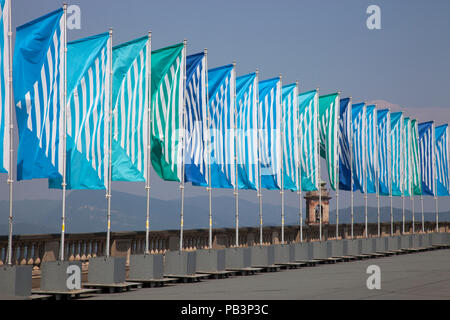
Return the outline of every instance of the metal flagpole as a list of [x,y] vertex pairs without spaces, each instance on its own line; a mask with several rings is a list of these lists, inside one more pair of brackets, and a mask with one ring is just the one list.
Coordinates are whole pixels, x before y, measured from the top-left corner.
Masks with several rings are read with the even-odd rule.
[[[302,197],[302,165],[301,160],[302,148],[302,131],[300,125],[300,117],[299,100],[297,104],[298,110],[298,118],[297,122],[298,126],[298,131],[297,133],[299,138],[298,147],[299,152],[298,156],[299,184],[299,189],[298,193],[299,197],[299,214],[300,228],[299,232],[300,238],[300,242],[303,242],[303,218]],[[299,83],[300,82],[296,81],[297,93],[297,97],[299,93]]]
[[282,76],[280,73],[279,77],[280,81],[280,90],[281,121],[280,127],[281,135],[281,189],[280,193],[281,195],[281,243],[284,244],[284,142],[284,127],[285,129],[284,120],[284,115],[282,93]]
[[64,67],[64,76],[63,108],[63,165],[62,190],[62,206],[61,229],[61,234],[59,260],[62,261],[64,260],[64,252],[65,244],[64,246],[65,224],[66,195],[66,161],[67,157],[66,146],[67,136],[66,132],[67,114],[67,4],[63,4],[64,26],[64,56],[63,61]]
[[[235,245],[237,248],[239,245],[239,207],[238,192],[239,188],[238,183],[238,169],[237,146],[237,115],[236,86],[235,84],[233,93],[234,95],[234,113],[235,117],[234,122],[234,153],[235,175],[235,186],[234,190],[235,200]],[[233,65],[234,77],[236,77],[236,63],[234,60]]]
[[[391,129],[390,119],[389,117],[388,126],[388,130],[389,134],[388,141],[388,156],[390,164],[388,167],[389,171],[389,182],[390,186],[389,187],[390,207],[390,220],[391,228],[390,234],[392,237],[393,233],[393,206],[392,185],[392,172],[391,165],[392,167],[391,155],[392,157],[391,150],[391,141],[392,136]],[[390,111],[389,109],[389,113],[390,115]]]
[[379,178],[380,175],[379,170],[379,146],[378,125],[378,121],[377,106],[375,103],[376,120],[375,133],[375,144],[376,148],[375,157],[375,163],[376,171],[375,169],[376,181],[376,186],[377,208],[377,234],[379,238],[380,236],[380,210],[379,183],[380,185]]
[[[318,166],[319,186],[318,185],[319,192],[319,240],[322,241],[322,210],[321,187],[321,168],[320,161],[321,163],[320,156],[320,141],[318,138],[318,155],[319,153],[318,162]],[[319,97],[319,110],[320,108],[320,96],[318,93]],[[320,127],[318,131],[320,132]],[[316,90],[319,92],[319,89]],[[320,123],[320,118],[319,121]]]
[[9,144],[9,158],[8,179],[7,181],[9,185],[9,231],[8,240],[7,263],[8,265],[12,265],[12,243],[13,221],[13,163],[13,151],[14,153],[13,144],[13,98],[12,85],[13,81],[12,66],[12,39],[11,16],[11,1],[4,3],[8,5],[8,41],[9,49],[8,47],[9,58],[8,62],[9,66],[8,91],[9,90],[9,108]]
[[147,119],[148,117],[147,138],[147,170],[146,185],[145,187],[147,195],[146,212],[146,231],[145,250],[145,254],[149,254],[149,233],[150,211],[150,181],[151,159],[151,122],[152,124],[151,117],[151,36],[152,34],[150,30],[148,33],[147,64],[147,75],[148,79],[147,83],[148,87],[147,89],[148,99],[147,113],[148,112]]
[[212,204],[211,171],[211,158],[210,160],[211,152],[211,137],[210,133],[211,119],[209,105],[209,97],[208,74],[207,53],[207,49],[205,47],[204,51],[205,57],[205,65],[206,87],[206,92],[207,124],[207,135],[208,139],[207,144],[208,142],[207,148],[208,156],[207,160],[208,170],[208,187],[206,188],[208,192],[209,202],[209,249],[213,248],[212,247]]
[[367,116],[367,107],[365,104],[364,109],[363,131],[365,134],[365,150],[364,154],[365,158],[363,171],[364,179],[364,186],[363,190],[364,190],[365,212],[365,237],[368,238],[368,198],[367,194],[368,188],[367,189],[368,177],[367,169],[368,163],[368,154],[367,143],[368,139]]
[[181,194],[181,203],[180,226],[180,235],[179,250],[182,251],[183,249],[183,238],[184,216],[184,194],[185,176],[184,178],[185,172],[184,157],[185,157],[184,153],[185,143],[185,128],[186,112],[185,108],[186,100],[186,56],[187,50],[186,51],[187,42],[186,38],[183,42],[183,60],[184,65],[183,86],[183,113],[181,137],[182,141],[181,154],[181,167],[182,165],[181,172],[180,186]]
[[258,120],[258,164],[259,186],[257,194],[257,195],[259,199],[259,217],[260,237],[259,241],[260,245],[262,245],[263,239],[263,234],[262,205],[262,201],[261,178],[261,149],[260,151],[261,143],[261,123],[262,119],[260,119],[259,96],[259,71],[257,68],[256,73],[256,89],[255,87],[257,100]]
[[[106,257],[110,257],[110,237],[111,215],[111,187],[112,181],[111,183],[112,173],[112,90],[110,90],[109,121],[109,156],[108,163],[109,161],[108,170],[108,177],[106,199],[107,197],[107,231],[106,252]],[[112,28],[110,28],[109,33],[109,40],[110,44],[108,49],[110,53],[110,85],[112,89],[112,78],[113,74],[112,67]]]
[[412,174],[413,168],[413,164],[412,160],[413,158],[412,151],[413,153],[412,142],[412,129],[413,131],[412,123],[413,123],[411,118],[410,122],[411,120],[410,130],[408,140],[409,138],[409,160],[410,164],[408,172],[410,180],[410,188],[412,204],[412,231],[413,235],[415,232],[415,228],[414,223],[415,225],[415,219],[414,214],[415,216],[414,199],[414,187]]
[[[341,151],[339,137],[342,133],[340,131],[340,109],[338,105],[337,108],[337,126],[336,130],[340,133],[338,133],[337,146],[338,150],[337,155],[337,165],[335,165],[335,172],[336,192],[336,240],[338,239],[339,233],[339,173],[339,159]],[[340,92],[339,90],[338,95],[340,98]]]
[[350,147],[350,160],[351,166],[350,164],[351,176],[351,181],[350,185],[351,193],[351,238],[354,238],[354,201],[353,180],[354,182],[353,173],[353,128],[352,107],[352,97],[349,97],[350,113],[350,137],[349,141]]
[[422,221],[422,233],[426,232],[425,231],[424,226],[424,210],[423,195],[420,196],[421,203],[421,207]]
[[433,132],[432,131],[433,139],[433,143],[432,141],[433,147],[433,154],[434,182],[434,190],[435,194],[434,199],[435,199],[436,217],[436,232],[440,231],[439,230],[438,221],[439,210],[438,207],[438,203],[437,184],[437,177],[436,158],[435,154],[436,152],[435,127],[433,122],[432,128]]

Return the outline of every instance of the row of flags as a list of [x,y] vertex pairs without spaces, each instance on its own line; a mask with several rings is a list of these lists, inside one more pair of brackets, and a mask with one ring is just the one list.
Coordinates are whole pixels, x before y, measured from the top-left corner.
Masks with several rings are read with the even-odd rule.
[[[221,188],[317,191],[319,180],[319,156],[325,159],[331,189],[359,190],[363,193],[398,196],[430,195],[449,196],[448,125],[435,127],[433,122],[420,123],[399,112],[379,110],[373,105],[352,102],[351,98],[341,98],[339,93],[319,96],[318,90],[300,93],[297,84],[282,85],[281,76],[261,81],[257,72],[237,77],[235,63],[208,70],[206,52],[186,56],[186,45],[182,43],[151,51],[151,37],[147,36],[113,47],[111,31],[67,43],[67,55],[64,51],[66,37],[65,13],[62,8],[17,28],[13,63],[14,99],[19,135],[17,180],[49,178],[49,188],[61,188],[65,180],[68,189],[107,189],[109,181],[149,181],[149,162],[162,180],[190,182],[194,185]],[[9,124],[10,120],[8,86],[9,72],[8,55],[12,53],[3,31],[1,40],[1,79],[0,138],[3,142],[0,152],[0,170],[9,171]],[[5,15],[10,2],[1,1],[2,30],[7,30]]]

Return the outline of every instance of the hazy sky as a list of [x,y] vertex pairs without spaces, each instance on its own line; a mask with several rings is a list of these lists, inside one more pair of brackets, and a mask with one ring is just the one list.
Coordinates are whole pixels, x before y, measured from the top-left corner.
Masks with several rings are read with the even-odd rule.
[[[114,45],[142,36],[152,30],[153,49],[180,42],[184,39],[188,39],[188,55],[208,48],[208,64],[211,68],[236,61],[238,76],[259,69],[262,79],[272,77],[281,73],[285,84],[299,80],[302,92],[318,87],[321,93],[329,93],[340,90],[343,96],[352,96],[354,101],[385,101],[386,105],[392,104],[422,121],[435,119],[438,124],[450,121],[450,0],[391,0],[387,1],[377,0],[311,0],[249,1],[235,0],[227,1],[205,0],[178,1],[170,0],[158,1],[138,0],[86,0],[67,2],[81,7],[81,30],[69,30],[69,41],[106,31],[112,26]],[[13,0],[12,17],[13,28],[60,7],[64,1],[50,0]],[[26,181],[15,184],[15,199],[38,198],[61,198],[60,191],[46,190],[46,181]],[[153,171],[152,180],[152,196],[163,199],[180,197],[177,183],[162,182]],[[381,30],[369,30],[366,26],[366,9],[373,3],[381,8]],[[113,189],[144,195],[144,183],[114,183]],[[279,191],[264,191],[264,201],[279,203]],[[6,176],[0,175],[0,200],[7,200]],[[189,186],[186,190],[187,197],[206,193],[205,189]],[[287,203],[294,206],[297,202],[296,194],[287,194]],[[255,192],[241,192],[244,198],[256,201]],[[232,190],[218,191],[213,194],[226,194],[232,197]],[[322,177],[328,181],[328,175],[324,171]]]

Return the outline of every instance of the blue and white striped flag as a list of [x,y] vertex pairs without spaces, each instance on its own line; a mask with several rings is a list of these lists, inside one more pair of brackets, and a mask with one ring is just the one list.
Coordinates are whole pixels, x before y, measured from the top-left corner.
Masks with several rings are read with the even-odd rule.
[[388,109],[377,110],[377,117],[378,121],[377,125],[378,129],[378,172],[379,194],[386,196],[390,195],[390,161],[389,157],[390,143],[390,113]]
[[207,66],[206,59],[204,52],[192,55],[186,57],[186,122],[185,131],[186,135],[184,156],[185,160],[185,181],[200,184],[206,184],[208,172],[208,146],[207,127],[208,125],[206,87],[206,71]]
[[256,72],[236,78],[236,101],[237,123],[237,165],[238,185],[239,189],[249,189],[258,190],[259,186],[258,145],[258,117],[257,94],[258,86]]
[[211,153],[210,157],[211,161],[211,187],[216,188],[233,188],[235,185],[235,163],[234,159],[235,151],[235,139],[234,135],[235,119],[235,104],[234,100],[236,76],[233,65],[228,65],[210,70],[208,70],[209,107],[211,119],[210,129],[211,141]]
[[353,191],[358,189],[363,193],[365,192],[364,181],[364,168],[366,164],[365,150],[366,132],[366,110],[365,103],[361,103],[357,104],[352,104],[352,144],[353,172]]
[[16,115],[19,133],[19,145],[17,159],[17,179],[22,180],[44,178],[61,178],[63,173],[63,142],[64,134],[63,130],[64,118],[63,112],[64,102],[64,53],[65,31],[64,24],[65,18],[63,9],[59,9],[17,28],[15,42],[13,75],[14,81],[14,93],[16,108]]
[[318,190],[319,181],[318,168],[319,155],[318,146],[318,104],[319,96],[317,90],[314,90],[299,94],[299,110],[300,140],[300,157],[301,185],[302,191],[313,191]]
[[404,150],[402,154],[403,160],[402,158],[403,164],[402,176],[403,190],[403,196],[411,196],[412,191],[411,190],[412,185],[411,184],[411,121],[409,117],[405,117],[403,121],[402,139],[403,145]]
[[435,194],[435,186],[434,171],[435,171],[433,158],[435,145],[434,140],[434,125],[432,121],[427,122],[418,124],[419,136],[419,152],[421,168],[422,186],[422,194],[434,196]]
[[[67,137],[67,189],[105,189],[108,183],[109,165],[110,105],[111,83],[110,79],[111,67],[111,40],[108,32],[68,43],[68,94]],[[50,188],[60,188],[60,182],[56,179],[50,179]]]
[[338,132],[339,146],[338,150],[339,152],[339,189],[344,190],[350,191],[352,182],[351,161],[352,160],[350,148],[351,144],[351,131],[352,117],[351,98],[340,99],[340,107],[339,128]]
[[403,137],[402,133],[403,131],[403,116],[401,112],[397,112],[395,113],[391,113],[391,128],[390,136],[391,158],[391,192],[392,196],[401,196],[403,193],[403,184],[402,180],[403,162]]
[[377,192],[377,169],[378,165],[377,148],[377,111],[374,105],[366,106],[366,153],[367,157],[366,176],[366,190],[368,194]]
[[298,102],[298,90],[297,85],[295,82],[294,84],[283,86],[282,90],[283,110],[283,139],[282,143],[283,147],[283,179],[284,189],[294,191],[299,190],[298,168],[299,158],[299,137],[298,129],[299,131],[298,110],[299,105]]
[[112,132],[112,181],[147,181],[147,151],[149,132],[149,89],[150,43],[148,35],[120,45],[113,48],[113,91],[112,95],[113,107]]
[[282,111],[281,80],[279,77],[259,82],[259,96],[260,112],[259,116],[260,130],[260,157],[261,179],[261,188],[273,190],[276,189],[281,189],[281,151],[281,117]]
[[436,188],[437,196],[450,196],[449,175],[448,148],[448,124],[444,124],[435,128],[435,157],[436,179]]
[[11,99],[9,87],[10,58],[11,50],[8,37],[9,29],[10,0],[1,0],[0,3],[0,53],[1,51],[0,60],[0,137],[0,141],[1,145],[0,150],[0,172],[10,172],[10,130],[9,126],[12,115],[10,113]]

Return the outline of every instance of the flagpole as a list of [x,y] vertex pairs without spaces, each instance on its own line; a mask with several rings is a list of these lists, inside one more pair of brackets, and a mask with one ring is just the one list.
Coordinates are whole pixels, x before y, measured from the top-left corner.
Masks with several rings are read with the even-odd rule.
[[186,38],[183,42],[183,48],[184,52],[183,59],[184,66],[183,85],[183,105],[182,134],[181,139],[182,137],[181,156],[181,180],[180,184],[181,196],[181,203],[180,226],[180,234],[179,251],[183,251],[183,239],[184,217],[184,198],[185,176],[184,178],[185,172],[184,156],[185,140],[185,120],[186,114],[185,110],[186,98],[186,52],[187,41]]
[[354,192],[353,183],[354,179],[353,174],[353,127],[352,106],[352,97],[349,97],[350,111],[350,119],[351,117],[350,126],[350,137],[349,141],[350,147],[350,160],[351,166],[350,164],[351,174],[351,181],[350,185],[351,193],[351,238],[354,238]]
[[208,170],[208,187],[206,188],[208,192],[209,204],[209,249],[212,249],[212,199],[211,176],[211,161],[210,157],[211,153],[211,137],[210,133],[211,119],[209,105],[209,96],[208,75],[207,52],[207,48],[204,49],[205,59],[206,95],[207,121],[207,128],[208,144],[207,148],[208,156],[207,160]]
[[[302,144],[302,131],[300,125],[300,115],[299,100],[297,104],[298,110],[298,133],[297,133],[299,138],[298,147],[299,152],[298,157],[299,182],[299,192],[298,190],[299,198],[299,202],[300,228],[299,232],[300,238],[300,242],[303,242],[303,218],[302,197],[302,168],[301,164]],[[296,81],[297,93],[297,97],[298,99],[299,89],[299,83],[300,82]]]
[[284,111],[282,95],[282,76],[280,73],[279,77],[280,81],[280,95],[281,105],[280,103],[281,109],[281,122],[280,126],[281,136],[281,192],[280,190],[281,198],[281,243],[284,244],[284,218],[285,220],[284,213],[284,127],[285,129],[284,122]]
[[259,186],[257,196],[259,199],[259,219],[260,235],[259,244],[262,245],[263,241],[263,231],[262,208],[262,201],[261,178],[261,136],[260,138],[261,132],[261,124],[259,103],[259,71],[257,68],[256,73],[256,89],[255,87],[257,100],[258,120],[258,166]]
[[424,226],[424,210],[423,195],[420,196],[421,203],[421,207],[422,221],[422,233],[426,232],[425,231]]
[[[238,168],[237,162],[238,164],[237,153],[237,116],[236,93],[236,86],[234,86],[234,113],[235,117],[234,122],[234,153],[235,175],[235,186],[234,190],[235,200],[235,242],[236,247],[240,246],[239,245],[239,212],[238,189],[239,191],[238,182]],[[236,77],[236,73],[235,69],[236,67],[236,63],[234,60],[233,65],[234,77]]]
[[[110,90],[109,121],[109,156],[108,163],[109,161],[108,170],[108,177],[106,199],[107,197],[107,231],[106,252],[106,257],[110,257],[110,237],[111,215],[111,201],[112,169],[112,90]],[[109,36],[110,44],[108,49],[110,53],[110,85],[112,89],[112,77],[113,73],[112,68],[112,27],[109,31]]]
[[[338,150],[337,155],[337,165],[335,165],[335,173],[336,193],[336,240],[338,239],[339,233],[339,173],[339,167],[340,147],[339,138],[338,138],[336,142],[337,142],[337,146]],[[338,136],[339,137],[340,131],[340,105],[336,106],[337,112],[337,117],[338,121],[336,130],[338,130],[339,131]],[[339,100],[339,105],[340,103],[340,91],[338,92]]]
[[13,221],[13,163],[13,155],[14,151],[13,146],[13,97],[12,85],[13,81],[12,66],[12,38],[11,15],[11,2],[7,0],[8,8],[8,41],[9,49],[8,47],[9,58],[8,62],[9,66],[9,77],[8,81],[9,99],[9,139],[9,158],[8,179],[7,181],[9,185],[9,231],[8,240],[7,263],[8,265],[12,265],[12,243]]
[[[388,129],[389,134],[388,145],[388,154],[390,165],[388,166],[389,172],[389,182],[390,186],[389,188],[390,208],[390,219],[391,229],[390,234],[392,237],[393,233],[393,206],[392,185],[392,170],[391,168],[392,164],[391,157],[392,159],[391,148],[391,144],[392,136],[391,129],[390,116],[389,118],[388,125],[389,131]],[[390,115],[390,111],[389,109],[389,113]]]
[[433,122],[432,127],[432,140],[433,152],[432,156],[434,177],[434,194],[436,213],[436,232],[438,232],[438,206],[437,187],[437,177],[436,158],[435,154],[436,152],[436,143],[435,130],[435,126]]
[[364,109],[363,131],[365,134],[365,138],[366,136],[365,143],[365,150],[364,154],[365,158],[363,171],[364,177],[364,186],[363,190],[364,190],[365,212],[365,237],[368,238],[368,229],[367,231],[368,225],[368,198],[367,194],[368,188],[367,189],[368,175],[367,171],[368,161],[368,152],[367,145],[368,137],[367,130],[368,132],[367,119],[367,107],[365,104]]
[[67,114],[67,4],[63,4],[64,18],[64,59],[63,57],[64,65],[64,76],[63,109],[63,156],[63,160],[62,188],[62,206],[61,229],[61,234],[59,260],[64,262],[64,246],[65,227],[66,193],[66,186],[67,188],[66,179],[66,163],[67,155],[66,146],[67,136],[66,132]]
[[379,178],[380,175],[379,170],[379,145],[378,124],[378,111],[377,106],[375,103],[376,121],[376,129],[374,134],[376,139],[375,143],[376,149],[375,164],[376,168],[375,172],[376,176],[376,187],[377,207],[377,234],[379,238],[380,236],[380,214],[379,183],[380,185]]
[[[318,160],[318,167],[319,185],[318,187],[319,191],[319,240],[322,241],[322,210],[321,187],[321,178],[320,151],[320,142],[318,139],[318,151],[319,155]],[[320,108],[320,100],[319,89],[317,89],[319,98],[319,110]]]
[[151,117],[151,37],[152,33],[150,30],[148,33],[147,65],[147,75],[148,79],[147,83],[148,87],[147,89],[148,99],[148,117],[147,140],[147,168],[146,187],[145,185],[147,195],[146,212],[146,235],[145,250],[145,254],[149,254],[149,233],[150,211],[150,182],[151,160],[151,122],[152,124]]

